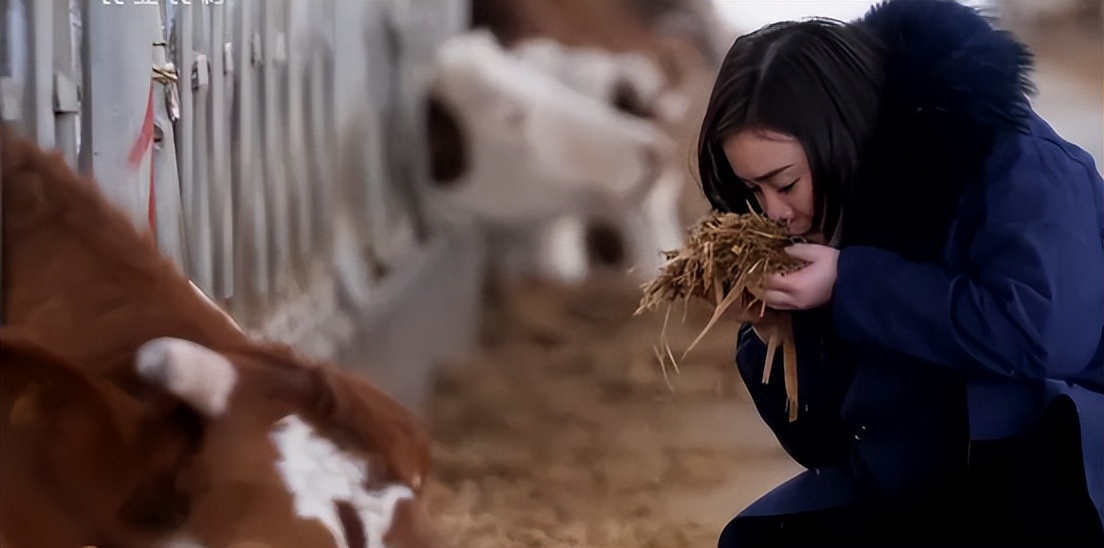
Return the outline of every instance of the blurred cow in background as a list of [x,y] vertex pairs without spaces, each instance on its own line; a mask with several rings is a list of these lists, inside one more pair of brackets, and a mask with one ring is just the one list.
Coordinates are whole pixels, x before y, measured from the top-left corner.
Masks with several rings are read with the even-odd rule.
[[570,47],[595,48],[617,53],[637,52],[648,56],[660,64],[667,79],[677,87],[694,77],[702,69],[708,75],[719,62],[732,37],[724,36],[713,7],[713,0],[559,0],[552,2],[545,0],[471,0],[472,12],[471,27],[489,29],[506,48],[513,48],[526,40],[545,37]]
[[983,2],[974,1],[975,3],[992,4],[1000,15],[1011,25],[1017,28],[1041,31],[1056,25],[1081,22],[1097,29],[1104,18],[1104,10],[1101,0],[1006,0]]
[[[710,0],[559,0],[552,2],[541,0],[472,0],[472,28],[489,30],[507,49],[518,51],[526,50],[532,42],[553,41],[573,51],[600,51],[615,54],[629,53],[646,58],[661,69],[664,89],[653,113],[644,113],[676,142],[676,156],[684,173],[688,166],[701,120],[717,68],[732,39]],[[699,214],[705,201],[692,183],[684,213]]]
[[[643,57],[617,57],[599,51],[570,52],[551,42],[520,51],[505,51],[488,32],[474,31],[449,40],[440,48],[430,116],[434,161],[435,200],[474,213],[490,227],[496,255],[509,272],[536,265],[537,274],[573,283],[587,276],[586,221],[600,218],[621,233],[635,266],[655,267],[661,246],[678,246],[681,232],[661,233],[675,223],[664,218],[663,205],[648,207],[671,192],[656,184],[671,163],[672,142],[650,121],[625,111],[647,111],[664,83],[659,71]],[[614,108],[619,100],[626,110]],[[647,218],[656,211],[659,219]]]
[[[688,169],[692,143],[690,124],[707,92],[709,62],[713,59],[700,34],[687,29],[685,5],[671,4],[650,15],[631,2],[531,3],[520,0],[475,1],[472,32],[451,39],[440,48],[429,113],[435,204],[473,213],[490,228],[493,260],[509,274],[528,274],[574,283],[586,278],[595,259],[625,267],[644,280],[661,265],[661,251],[682,246],[684,226],[705,211]],[[597,17],[610,27],[586,26]],[[697,206],[687,213],[688,194]],[[539,23],[553,22],[544,33]]]
[[0,164],[2,183],[4,325],[0,329],[0,544],[6,548],[33,546],[274,546],[367,547],[428,545],[429,534],[418,497],[429,470],[428,436],[413,414],[365,380],[327,364],[309,362],[284,346],[251,340],[158,252],[150,234],[137,231],[126,214],[107,203],[95,182],[76,176],[59,154],[51,154],[0,126]]

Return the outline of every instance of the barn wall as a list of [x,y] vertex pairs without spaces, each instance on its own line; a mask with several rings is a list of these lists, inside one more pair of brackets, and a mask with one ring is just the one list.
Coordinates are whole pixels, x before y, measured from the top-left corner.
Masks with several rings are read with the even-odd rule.
[[244,327],[264,337],[283,340],[316,357],[335,358],[373,378],[411,405],[421,405],[427,372],[437,360],[466,352],[473,342],[485,250],[482,237],[465,218],[448,218],[423,210],[420,193],[428,178],[422,104],[427,90],[433,51],[442,40],[467,28],[468,2],[461,0],[446,2],[299,0],[0,0],[0,111],[6,121],[46,146],[61,148],[74,166],[94,174],[110,199],[130,213],[135,223],[155,230],[160,249]]

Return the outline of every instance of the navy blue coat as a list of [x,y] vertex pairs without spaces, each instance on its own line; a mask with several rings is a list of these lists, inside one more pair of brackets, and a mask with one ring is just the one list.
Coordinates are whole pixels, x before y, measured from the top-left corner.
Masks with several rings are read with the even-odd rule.
[[877,7],[858,22],[885,44],[887,74],[877,129],[859,181],[845,201],[837,283],[829,306],[793,315],[798,346],[800,414],[796,422],[787,422],[780,362],[774,369],[779,378],[760,384],[765,347],[747,328],[740,332],[736,362],[761,414],[788,452],[811,471],[770,492],[743,512],[745,516],[782,514],[843,504],[868,496],[902,500],[959,475],[970,466],[971,450],[985,441],[1013,438],[1038,425],[1042,414],[1060,400],[1070,401],[1080,435],[1084,481],[1098,513],[1104,521],[1104,193],[1104,183],[1089,154],[1062,139],[1031,110],[1025,96],[1030,56],[1011,36],[994,30],[973,10],[949,1],[895,0]]

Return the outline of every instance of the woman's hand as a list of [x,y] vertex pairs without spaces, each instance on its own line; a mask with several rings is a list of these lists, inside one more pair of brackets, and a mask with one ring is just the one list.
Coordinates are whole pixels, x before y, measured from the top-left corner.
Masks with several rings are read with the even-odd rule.
[[764,300],[769,307],[781,310],[810,309],[821,306],[829,302],[836,279],[839,250],[825,245],[804,243],[791,245],[785,250],[792,256],[808,263],[804,268],[787,274],[776,274],[766,279],[764,285]]

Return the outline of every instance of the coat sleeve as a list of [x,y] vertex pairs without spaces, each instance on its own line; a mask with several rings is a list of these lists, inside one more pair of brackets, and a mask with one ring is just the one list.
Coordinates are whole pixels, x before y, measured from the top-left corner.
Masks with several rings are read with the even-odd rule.
[[744,325],[738,333],[736,365],[760,415],[789,455],[801,465],[810,468],[840,465],[847,462],[852,435],[851,429],[846,426],[840,414],[841,406],[852,377],[852,361],[837,358],[827,323],[829,319],[827,309],[793,313],[798,373],[799,412],[796,420],[791,422],[787,411],[782,352],[776,352],[769,381],[763,384],[762,377],[766,356],[766,346],[753,331],[750,325]]
[[902,353],[910,357],[968,374],[994,373],[1010,377],[1045,378],[1073,381],[1099,376],[1102,365],[1092,363],[1104,330],[1104,232],[1101,226],[1101,179],[1090,162],[1076,156],[1083,152],[1048,138],[1025,136],[1018,139],[1016,157],[986,175],[981,197],[959,211],[958,225],[976,225],[968,241],[958,241],[963,252],[955,270],[940,264],[908,262],[895,253],[863,245],[842,249],[833,296],[834,323],[842,339],[878,351]]

